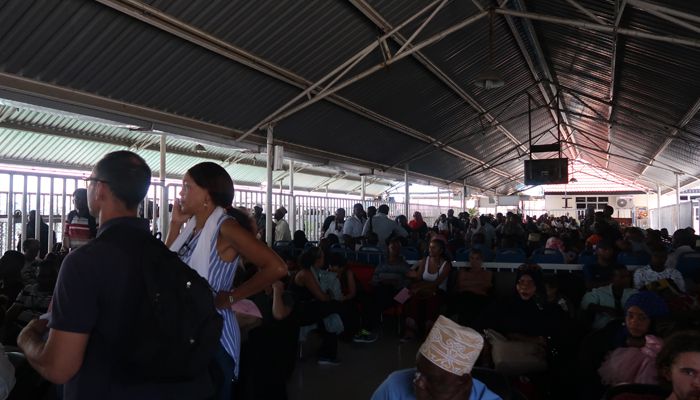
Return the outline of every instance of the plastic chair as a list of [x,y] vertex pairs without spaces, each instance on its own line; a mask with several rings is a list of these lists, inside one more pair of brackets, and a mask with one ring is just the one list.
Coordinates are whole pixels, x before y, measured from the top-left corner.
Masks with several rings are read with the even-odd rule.
[[617,261],[622,264],[626,266],[635,265],[639,265],[644,266],[649,264],[650,260],[650,256],[648,253],[640,252],[633,253],[631,252],[622,252],[618,254]]
[[678,257],[676,268],[682,274],[685,279],[690,279],[696,282],[700,281],[700,252],[696,251],[682,254]]
[[669,396],[670,392],[668,389],[657,385],[643,384],[622,384],[620,385],[614,386],[607,390],[604,396],[604,400],[664,400]]
[[538,249],[533,252],[531,259],[532,262],[538,264],[564,264],[565,262],[563,254],[559,250],[551,249]]
[[470,249],[462,247],[457,250],[455,256],[455,261],[461,262],[465,262],[469,261],[469,257]]
[[527,257],[524,251],[520,249],[506,249],[497,251],[494,260],[495,262],[512,263],[524,263]]
[[401,255],[407,260],[416,260],[420,259],[420,254],[417,248],[411,246],[401,247]]
[[581,264],[586,265],[593,264],[597,262],[597,257],[595,253],[591,251],[583,251],[578,257],[578,263]]

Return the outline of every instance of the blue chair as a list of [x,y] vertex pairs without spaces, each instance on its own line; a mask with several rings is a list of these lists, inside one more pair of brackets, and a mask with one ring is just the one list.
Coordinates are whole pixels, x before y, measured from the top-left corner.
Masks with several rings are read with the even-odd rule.
[[483,255],[483,261],[486,262],[493,261],[495,255],[494,253],[491,249],[484,245],[475,245],[471,248],[476,249],[477,249],[481,251]]
[[581,264],[586,265],[593,264],[597,262],[597,258],[596,254],[592,251],[583,251],[578,257],[578,263]]
[[531,258],[531,262],[538,264],[564,264],[565,262],[563,254],[559,250],[553,249],[538,249],[533,252]]
[[418,249],[414,247],[411,246],[401,247],[401,255],[407,260],[419,260],[421,257]]
[[700,251],[695,251],[682,254],[678,257],[676,268],[682,275],[686,280],[690,279],[696,282],[700,281]]
[[495,262],[510,263],[524,263],[527,257],[524,251],[520,249],[506,249],[497,251],[494,260]]
[[274,241],[273,247],[287,247],[292,246],[292,242],[290,241],[276,241],[275,243]]
[[650,260],[650,254],[643,252],[638,252],[634,253],[630,252],[622,252],[618,254],[617,261],[622,264],[626,266],[635,265],[640,265],[644,266],[649,264]]
[[455,256],[455,261],[461,262],[465,262],[469,261],[469,257],[470,249],[462,247],[462,248],[457,249]]

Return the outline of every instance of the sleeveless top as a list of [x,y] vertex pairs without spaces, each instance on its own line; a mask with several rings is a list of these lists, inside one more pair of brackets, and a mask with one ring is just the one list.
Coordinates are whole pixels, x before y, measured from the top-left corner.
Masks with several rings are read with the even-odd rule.
[[[436,274],[429,273],[429,265],[430,257],[426,257],[425,267],[422,278],[425,281],[429,282],[433,282],[437,280],[442,272],[444,268],[448,261],[443,261],[438,270]],[[439,286],[438,288],[444,291],[448,290],[447,289],[447,279],[445,279]]]
[[[216,291],[229,290],[233,287],[233,281],[238,265],[240,257],[237,256],[232,262],[226,262],[220,258],[216,246],[217,240],[212,240],[212,245],[210,255],[210,264],[207,279],[212,288]],[[217,310],[223,319],[223,329],[220,341],[222,346],[234,361],[234,374],[238,377],[240,354],[240,332],[234,312],[230,308]],[[200,236],[201,230],[189,242],[186,253],[180,256],[185,263],[189,263]],[[219,232],[224,221],[233,218],[224,213],[217,223],[217,232]]]

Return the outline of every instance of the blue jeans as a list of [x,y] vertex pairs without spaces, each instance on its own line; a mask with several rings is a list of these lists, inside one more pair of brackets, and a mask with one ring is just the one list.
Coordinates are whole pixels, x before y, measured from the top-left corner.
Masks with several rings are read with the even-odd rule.
[[216,392],[214,399],[219,400],[232,400],[232,384],[234,377],[234,370],[235,364],[233,359],[220,344],[218,350],[215,355],[215,364],[212,369],[212,379]]

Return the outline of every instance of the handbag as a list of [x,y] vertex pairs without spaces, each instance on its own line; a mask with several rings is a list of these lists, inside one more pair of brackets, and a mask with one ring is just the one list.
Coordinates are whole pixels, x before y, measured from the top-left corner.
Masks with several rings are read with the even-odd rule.
[[535,342],[510,340],[495,330],[487,329],[483,332],[492,347],[491,354],[495,370],[506,375],[514,376],[542,372],[547,370],[547,353],[544,345]]

